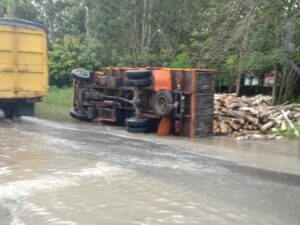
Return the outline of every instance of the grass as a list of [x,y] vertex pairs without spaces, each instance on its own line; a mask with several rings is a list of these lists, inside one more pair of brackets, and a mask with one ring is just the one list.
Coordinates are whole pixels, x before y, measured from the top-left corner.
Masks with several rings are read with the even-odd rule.
[[[287,131],[283,132],[280,132],[281,135],[291,139],[299,139],[300,141],[300,137],[296,137],[294,133],[294,130],[292,128],[288,128]],[[293,103],[300,104],[300,97],[298,97],[291,102]],[[298,130],[300,134],[300,125],[296,126],[296,127]]]
[[[276,134],[286,137],[290,139],[299,139],[300,141],[300,137],[297,137],[294,132],[294,129],[293,129],[289,127],[286,131],[282,132],[280,131],[276,132]],[[300,134],[300,125],[296,126],[296,127],[298,130]]]
[[[287,130],[283,132],[281,131],[274,132],[276,133],[274,134],[280,135],[286,137],[290,139],[299,139],[300,141],[300,137],[297,137],[294,132],[294,129],[293,129],[289,127],[288,129],[287,127]],[[294,99],[290,102],[293,103],[300,104],[300,97],[298,97]],[[300,125],[297,125],[296,127],[299,133],[300,133]]]
[[55,87],[51,87],[49,91],[49,95],[43,98],[43,102],[48,104],[66,106],[70,107],[72,106],[73,96],[73,88],[71,87],[59,88]]

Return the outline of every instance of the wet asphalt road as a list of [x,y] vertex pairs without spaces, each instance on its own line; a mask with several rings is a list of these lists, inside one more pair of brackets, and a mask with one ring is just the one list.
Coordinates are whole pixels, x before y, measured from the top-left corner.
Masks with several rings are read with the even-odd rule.
[[0,225],[13,224],[37,225],[42,224],[105,224],[125,225],[134,224],[146,225],[169,224],[192,224],[215,225],[229,224],[246,225],[300,225],[300,177],[248,169],[227,161],[208,157],[199,152],[172,143],[164,144],[155,143],[154,139],[147,141],[143,136],[127,134],[123,129],[87,124],[67,124],[32,118],[24,118],[21,122],[15,123],[0,118]]

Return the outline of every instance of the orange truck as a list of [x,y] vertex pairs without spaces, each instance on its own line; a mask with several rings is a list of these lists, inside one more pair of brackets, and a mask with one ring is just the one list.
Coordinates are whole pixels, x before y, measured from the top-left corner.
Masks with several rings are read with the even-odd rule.
[[128,132],[135,133],[141,133],[156,132],[160,135],[166,135],[171,134],[193,138],[212,135],[214,90],[213,78],[214,70],[200,69],[182,69],[160,68],[106,68],[101,71],[90,72],[84,69],[79,68],[72,71],[72,75],[74,80],[74,102],[70,114],[73,118],[83,121],[97,121],[105,123],[109,123],[126,125]]

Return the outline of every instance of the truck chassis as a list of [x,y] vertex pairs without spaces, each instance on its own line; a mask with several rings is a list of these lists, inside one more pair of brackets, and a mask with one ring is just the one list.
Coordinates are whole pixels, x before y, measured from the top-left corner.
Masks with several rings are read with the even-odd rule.
[[74,79],[74,96],[73,107],[70,111],[70,115],[77,120],[86,121],[91,121],[95,120],[104,123],[126,125],[129,132],[138,133],[156,132],[161,135],[171,134],[188,137],[199,137],[212,135],[213,113],[213,99],[214,93],[213,76],[214,70],[186,69],[152,68],[106,68],[102,71],[97,71],[92,73],[83,69],[76,69],[71,72]]

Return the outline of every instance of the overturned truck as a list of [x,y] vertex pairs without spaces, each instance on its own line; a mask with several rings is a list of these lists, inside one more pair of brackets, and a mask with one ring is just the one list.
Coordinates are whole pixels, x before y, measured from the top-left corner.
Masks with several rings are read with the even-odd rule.
[[160,135],[164,135],[171,134],[188,137],[199,137],[208,136],[213,134],[213,103],[214,99],[213,70],[193,69],[148,68],[106,68],[101,71],[96,71],[92,73],[84,69],[79,68],[72,71],[72,75],[74,80],[74,98],[73,107],[70,111],[70,115],[77,120],[86,121],[98,121],[104,123],[126,125],[128,132],[137,133],[141,133],[156,132]]

